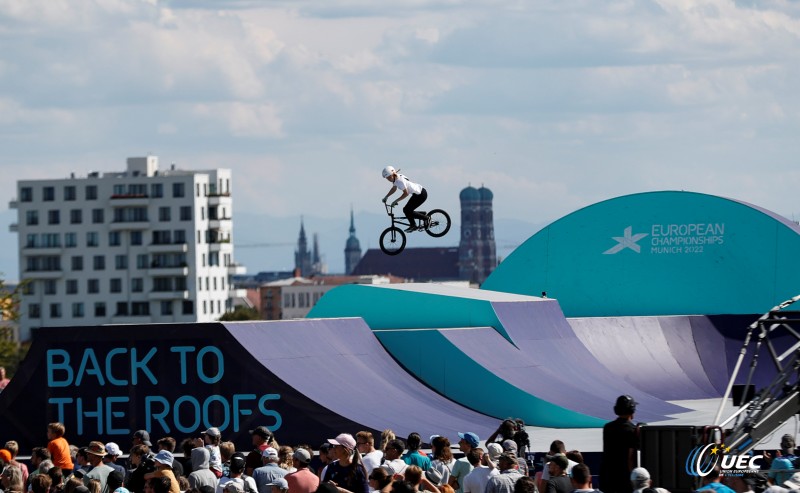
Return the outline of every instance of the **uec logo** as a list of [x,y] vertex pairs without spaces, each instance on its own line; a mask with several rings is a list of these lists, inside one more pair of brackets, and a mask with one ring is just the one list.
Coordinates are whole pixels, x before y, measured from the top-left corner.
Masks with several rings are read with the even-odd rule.
[[687,458],[686,465],[686,473],[692,476],[705,477],[719,464],[722,470],[738,470],[747,471],[760,469],[754,462],[764,457],[760,455],[751,456],[747,455],[728,454],[722,452],[730,452],[730,447],[726,448],[724,444],[718,446],[712,443],[708,445],[695,447]]

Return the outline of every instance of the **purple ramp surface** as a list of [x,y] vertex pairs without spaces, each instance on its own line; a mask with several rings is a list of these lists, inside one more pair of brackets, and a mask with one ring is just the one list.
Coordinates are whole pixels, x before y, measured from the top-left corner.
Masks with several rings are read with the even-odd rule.
[[[611,410],[607,401],[607,396],[596,393],[594,385],[586,385],[585,381],[578,381],[569,378],[562,373],[561,366],[543,366],[535,362],[529,354],[519,350],[510,343],[493,328],[447,329],[438,331],[462,352],[480,365],[507,382],[524,391],[558,406],[588,415],[603,418],[609,417]],[[661,421],[668,418],[644,410],[637,414],[637,419],[649,421]]]
[[557,368],[568,378],[593,388],[598,395],[604,395],[609,417],[613,417],[613,403],[619,395],[628,394],[633,396],[640,405],[637,409],[637,418],[644,419],[646,414],[661,415],[669,415],[689,411],[685,408],[672,404],[639,389],[609,371],[586,347],[566,320],[556,300],[549,300],[518,302],[492,302],[495,314],[515,345],[542,366]]
[[698,357],[702,364],[708,379],[722,396],[728,383],[733,366],[728,366],[726,358],[722,357],[726,350],[727,345],[725,337],[708,317],[702,316],[693,316],[690,321]]
[[709,382],[697,354],[688,317],[678,316],[674,317],[600,317],[574,318],[568,320],[578,337],[595,357],[611,372],[645,392],[666,400],[712,398],[720,395]]
[[[293,321],[225,323],[226,327],[245,349],[270,371],[307,397],[348,419],[377,430],[390,428],[400,437],[415,431],[426,437],[436,434],[456,438],[458,432],[471,431],[484,438],[496,430],[497,420],[463,407],[430,389],[400,367],[378,342],[371,330],[361,318],[309,319]],[[352,434],[360,430],[341,430]]]

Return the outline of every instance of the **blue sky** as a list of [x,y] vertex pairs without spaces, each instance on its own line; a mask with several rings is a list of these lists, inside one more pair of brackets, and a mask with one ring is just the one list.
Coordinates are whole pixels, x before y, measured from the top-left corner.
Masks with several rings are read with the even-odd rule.
[[428,188],[431,204],[457,212],[458,191],[469,183],[495,191],[495,217],[537,222],[550,221],[591,203],[629,193],[669,189],[705,192],[747,201],[799,220],[800,155],[800,1],[661,0],[657,1],[341,0],[175,0],[0,0],[0,169],[10,178],[0,183],[4,208],[14,195],[15,180],[123,170],[126,157],[151,153],[184,168],[230,167],[234,172],[235,209],[284,217],[315,216],[347,220],[351,204],[355,211],[381,213],[379,200],[388,189],[379,172],[391,163]]

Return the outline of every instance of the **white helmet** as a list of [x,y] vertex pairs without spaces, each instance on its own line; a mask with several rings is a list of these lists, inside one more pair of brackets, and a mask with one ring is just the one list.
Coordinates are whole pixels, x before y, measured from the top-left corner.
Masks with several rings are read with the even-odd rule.
[[391,166],[386,166],[382,171],[382,178],[386,178],[397,172],[396,171],[395,168]]

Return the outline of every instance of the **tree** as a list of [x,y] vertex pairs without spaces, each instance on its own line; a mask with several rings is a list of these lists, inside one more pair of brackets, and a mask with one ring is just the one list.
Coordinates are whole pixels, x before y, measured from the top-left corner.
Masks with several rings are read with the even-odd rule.
[[222,315],[219,319],[219,321],[234,321],[257,320],[261,320],[261,316],[257,309],[240,305],[235,307],[235,308],[232,312],[228,312]]
[[21,345],[14,337],[14,331],[20,316],[21,293],[26,283],[24,281],[11,289],[6,285],[6,281],[0,277],[0,365],[6,368],[7,376],[12,377],[28,349],[28,345]]

